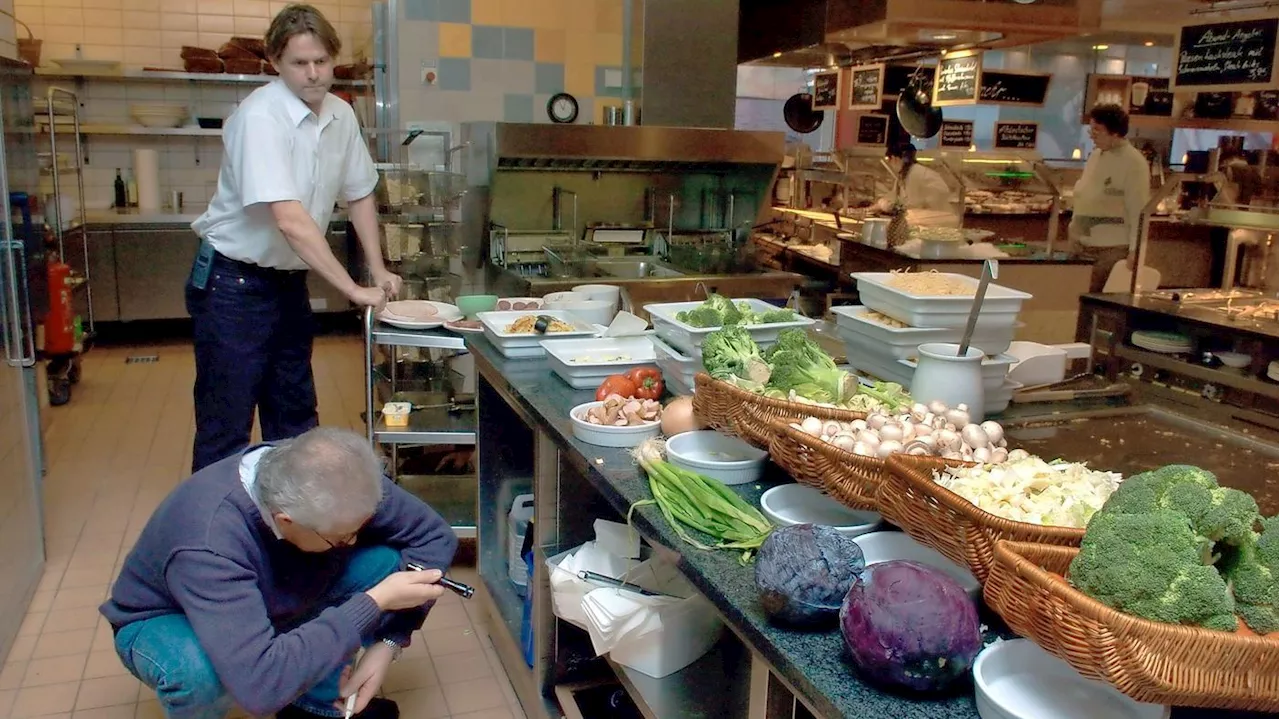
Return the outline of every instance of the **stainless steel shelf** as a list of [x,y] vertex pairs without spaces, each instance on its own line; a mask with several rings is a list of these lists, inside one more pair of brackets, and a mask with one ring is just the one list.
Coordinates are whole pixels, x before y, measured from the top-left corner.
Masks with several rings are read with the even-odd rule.
[[411,445],[438,445],[442,444],[471,445],[476,444],[476,414],[474,410],[452,413],[444,408],[413,411],[410,415],[408,427],[387,427],[384,419],[379,419],[374,426],[374,441],[386,444]]
[[[80,134],[87,135],[160,136],[221,137],[222,129],[208,129],[196,127],[162,128],[153,128],[136,125],[96,124],[80,124]],[[56,130],[56,134],[73,134],[74,128],[69,124],[60,124]],[[44,134],[49,133],[48,124],[42,124],[36,127],[39,133]]]
[[393,327],[376,321],[372,333],[373,344],[388,346],[447,349],[462,351],[466,349],[463,336],[454,333],[444,329],[424,330],[407,330]]
[[1242,375],[1232,370],[1205,367],[1165,355],[1136,348],[1126,345],[1119,345],[1115,348],[1117,357],[1172,372],[1199,380],[1254,393],[1275,400],[1280,398],[1280,388],[1275,384],[1252,377]]
[[[132,81],[142,80],[151,81],[181,81],[208,84],[264,84],[274,79],[275,76],[260,74],[252,75],[244,74],[172,72],[133,70],[97,73],[71,72],[55,68],[39,68],[34,72],[37,77],[53,79],[74,79],[81,78],[99,80]],[[371,84],[365,80],[335,80],[334,87],[366,87]]]
[[[671,716],[686,719],[714,719],[720,717],[745,717],[750,699],[750,682],[744,680],[751,674],[749,653],[733,633],[726,629],[720,641],[706,654],[682,670],[658,680],[608,659],[608,663],[646,719],[666,719]],[[720,681],[709,680],[716,677],[725,678]]]

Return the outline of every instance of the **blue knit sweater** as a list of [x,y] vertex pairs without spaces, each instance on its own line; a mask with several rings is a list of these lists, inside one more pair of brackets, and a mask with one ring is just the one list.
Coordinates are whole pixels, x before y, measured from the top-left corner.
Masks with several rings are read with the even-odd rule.
[[[322,609],[317,601],[344,570],[346,551],[307,553],[275,537],[241,483],[238,454],[204,468],[177,487],[156,510],[130,552],[101,612],[114,627],[166,614],[185,613],[226,690],[241,707],[255,716],[271,715],[323,680],[350,658],[361,645],[361,635],[391,638],[404,646],[426,617],[426,609],[383,614],[369,595],[360,592],[342,604]],[[401,551],[402,559],[430,568],[448,569],[458,543],[450,526],[426,504],[385,478],[384,497],[374,515],[358,536],[358,546],[385,546]]]

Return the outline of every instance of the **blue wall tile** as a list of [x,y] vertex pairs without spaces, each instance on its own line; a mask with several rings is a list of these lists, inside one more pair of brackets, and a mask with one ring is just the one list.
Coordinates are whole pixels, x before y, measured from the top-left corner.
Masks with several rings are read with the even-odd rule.
[[526,123],[533,122],[533,94],[505,94],[503,105],[503,119],[507,122],[519,122]]
[[405,18],[408,20],[420,20],[433,21],[437,20],[439,0],[407,0],[405,7]]
[[535,93],[552,95],[564,91],[565,75],[565,68],[563,63],[535,63]]
[[508,59],[533,61],[534,57],[534,30],[527,28],[515,28],[509,27],[504,29],[505,45],[505,58]]
[[503,28],[491,26],[473,25],[472,30],[472,58],[499,59],[504,58],[503,49]]
[[441,22],[447,22],[469,24],[471,21],[471,0],[435,0],[438,4],[438,15],[437,20]]
[[595,78],[596,96],[620,98],[623,94],[623,89],[619,80],[619,86],[613,87],[607,86],[605,79],[606,71],[614,71],[620,79],[623,69],[619,66],[603,66],[597,65],[595,69]]
[[471,81],[471,61],[467,58],[439,58],[439,81],[438,85],[442,90],[465,91],[470,91],[472,86]]

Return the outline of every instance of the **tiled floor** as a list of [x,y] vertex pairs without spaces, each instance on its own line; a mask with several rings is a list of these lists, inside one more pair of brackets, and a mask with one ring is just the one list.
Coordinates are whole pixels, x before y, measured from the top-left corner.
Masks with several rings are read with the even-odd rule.
[[[82,379],[69,405],[43,410],[48,471],[44,481],[48,566],[26,619],[0,673],[0,717],[20,719],[163,719],[153,693],[128,674],[112,651],[110,630],[96,611],[122,561],[155,506],[188,472],[193,428],[191,390],[194,372],[190,345],[172,344],[155,346],[98,348],[87,356]],[[524,719],[487,636],[478,605],[447,593],[385,681],[384,692],[399,702],[404,719]],[[319,337],[314,358],[321,422],[359,430],[363,399],[363,349],[357,337]],[[451,574],[479,587],[473,569],[457,566]],[[125,364],[128,355],[158,354],[157,363]]]

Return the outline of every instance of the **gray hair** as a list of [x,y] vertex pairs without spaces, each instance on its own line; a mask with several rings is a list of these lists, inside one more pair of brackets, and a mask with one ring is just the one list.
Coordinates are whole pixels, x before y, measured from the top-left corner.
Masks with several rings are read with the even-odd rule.
[[359,523],[373,514],[381,501],[383,465],[365,437],[346,430],[317,427],[264,453],[257,467],[255,489],[261,502],[269,511],[285,513],[295,522],[306,528],[321,532],[350,527]]

